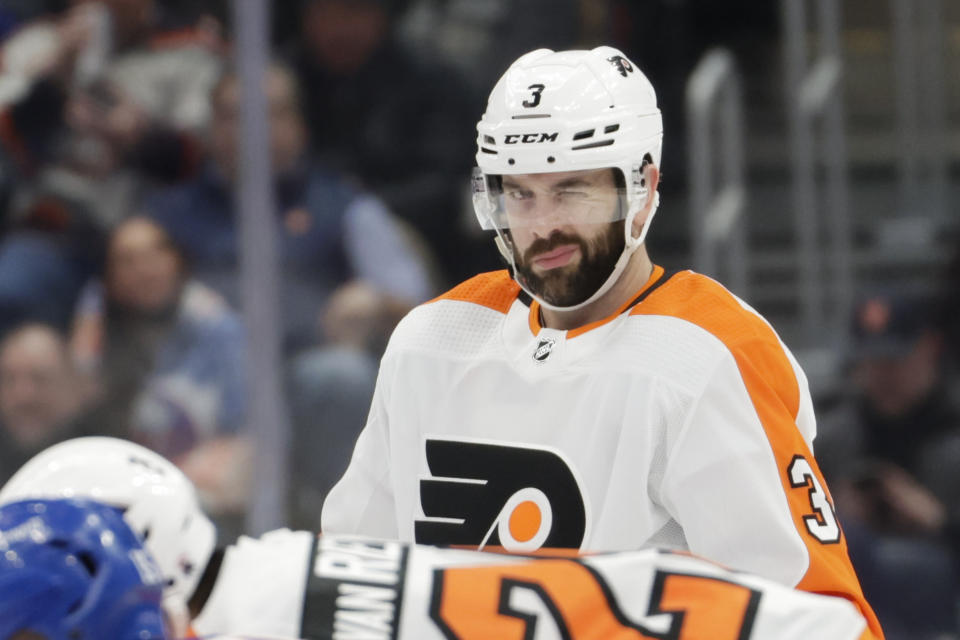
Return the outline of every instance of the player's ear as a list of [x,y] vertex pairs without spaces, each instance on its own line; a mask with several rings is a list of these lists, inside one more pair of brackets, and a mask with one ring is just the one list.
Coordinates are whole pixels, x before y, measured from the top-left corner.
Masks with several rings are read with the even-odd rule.
[[642,170],[641,186],[642,186],[646,195],[646,199],[643,205],[634,218],[631,231],[634,237],[639,236],[644,224],[654,207],[658,196],[657,191],[660,176],[658,167],[651,163],[645,163]]

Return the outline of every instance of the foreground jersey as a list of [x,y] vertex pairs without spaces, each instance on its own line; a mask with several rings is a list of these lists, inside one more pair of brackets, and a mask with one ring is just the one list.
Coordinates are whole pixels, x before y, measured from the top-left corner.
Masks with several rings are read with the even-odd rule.
[[315,535],[309,532],[280,529],[265,534],[257,539],[241,536],[237,542],[227,548],[213,588],[202,610],[191,625],[197,635],[204,638],[215,633],[242,633],[252,636],[259,635],[270,638],[300,638],[300,625],[310,557]]
[[323,531],[355,533],[419,542],[525,552],[548,546],[599,551],[659,546],[691,551],[718,562],[809,591],[841,594],[857,602],[881,635],[860,591],[828,493],[812,454],[815,423],[807,383],[801,369],[769,325],[756,313],[714,281],[690,271],[668,274],[658,267],[635,299],[609,318],[576,330],[561,331],[540,327],[538,304],[525,301],[506,271],[480,275],[409,314],[397,328],[383,359],[369,420],[358,441],[351,464],[323,507]]
[[197,631],[243,634],[244,638],[302,638],[306,640],[360,639],[377,640],[569,639],[624,640],[858,640],[868,637],[864,619],[847,600],[795,591],[759,577],[728,571],[701,559],[655,550],[614,553],[583,557],[532,558],[492,553],[435,548],[347,536],[315,536],[302,532],[279,532],[234,548],[216,587],[211,605],[221,609],[222,620]]

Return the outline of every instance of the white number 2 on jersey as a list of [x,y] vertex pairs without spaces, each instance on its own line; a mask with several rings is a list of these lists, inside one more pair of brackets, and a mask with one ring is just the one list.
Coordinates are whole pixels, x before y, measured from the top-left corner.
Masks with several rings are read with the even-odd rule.
[[833,508],[821,484],[806,458],[800,455],[795,455],[787,469],[792,487],[797,488],[805,486],[809,487],[809,500],[815,515],[805,515],[803,519],[810,534],[822,543],[837,543],[840,539],[840,528]]

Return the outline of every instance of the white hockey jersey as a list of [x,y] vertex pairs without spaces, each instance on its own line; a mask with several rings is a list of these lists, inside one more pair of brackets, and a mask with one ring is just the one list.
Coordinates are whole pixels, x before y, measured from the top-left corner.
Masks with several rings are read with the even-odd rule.
[[658,546],[691,551],[711,560],[810,591],[843,595],[859,605],[879,638],[883,635],[860,590],[828,492],[812,454],[815,421],[806,379],[797,362],[763,318],[713,280],[689,271],[667,274],[659,266],[635,298],[608,318],[576,330],[561,331],[540,327],[538,303],[528,301],[506,271],[480,275],[413,311],[396,328],[383,359],[370,415],[345,475],[329,494],[321,518],[325,533],[356,533],[415,542],[522,551],[556,547],[601,551]]
[[269,532],[257,539],[243,536],[233,545],[227,548],[214,586],[202,610],[191,624],[194,633],[204,638],[211,634],[238,633],[267,638],[299,638],[304,596],[311,555],[316,536],[310,532],[282,529]]
[[[483,639],[592,640],[861,640],[869,637],[865,621],[852,602],[793,590],[766,579],[727,570],[698,558],[654,549],[579,557],[530,557],[429,547],[350,536],[322,536],[286,531],[247,541],[230,551],[215,590],[197,627],[203,638],[337,640],[478,640]],[[211,607],[219,610],[212,625]]]

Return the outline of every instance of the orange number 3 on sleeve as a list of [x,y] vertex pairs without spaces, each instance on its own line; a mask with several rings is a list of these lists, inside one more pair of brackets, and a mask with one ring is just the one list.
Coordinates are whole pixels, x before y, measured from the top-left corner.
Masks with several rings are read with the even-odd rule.
[[537,636],[538,625],[553,626],[558,638],[578,640],[745,640],[749,637],[761,593],[738,584],[708,577],[658,572],[647,611],[637,611],[633,615],[673,614],[673,621],[667,631],[654,631],[628,619],[614,600],[612,592],[599,574],[576,560],[555,559],[505,566],[439,569],[435,571],[431,616],[448,640],[478,640],[492,638],[503,640],[529,640]]

